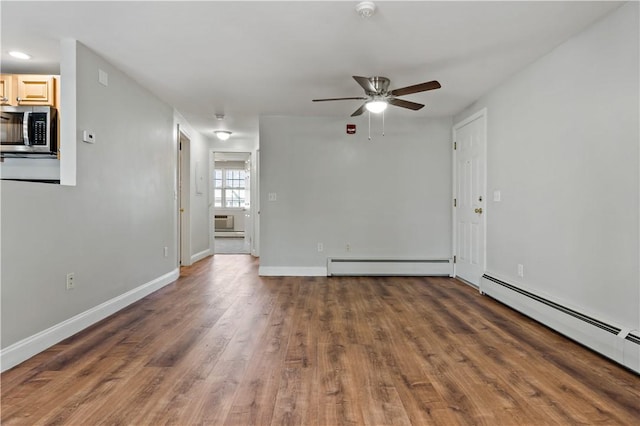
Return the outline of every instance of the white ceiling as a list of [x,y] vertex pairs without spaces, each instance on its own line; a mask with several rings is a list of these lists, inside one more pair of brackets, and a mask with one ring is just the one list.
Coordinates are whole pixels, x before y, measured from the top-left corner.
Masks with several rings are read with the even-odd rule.
[[[74,38],[89,47],[173,106],[198,130],[211,137],[213,128],[228,128],[238,139],[257,138],[259,115],[348,116],[360,106],[360,101],[312,103],[311,98],[361,96],[364,92],[350,76],[385,76],[391,79],[391,89],[437,79],[443,89],[406,96],[405,99],[427,104],[420,112],[390,107],[387,115],[450,116],[459,112],[493,87],[621,4],[617,2],[494,2],[378,1],[376,14],[366,21],[355,12],[357,1],[311,2],[234,1],[52,2],[4,1],[0,2],[2,72],[23,72],[25,64],[9,57],[7,51],[18,49],[34,55],[28,66],[32,72],[58,73],[59,47],[61,38]],[[215,120],[215,113],[227,115],[223,122]]]

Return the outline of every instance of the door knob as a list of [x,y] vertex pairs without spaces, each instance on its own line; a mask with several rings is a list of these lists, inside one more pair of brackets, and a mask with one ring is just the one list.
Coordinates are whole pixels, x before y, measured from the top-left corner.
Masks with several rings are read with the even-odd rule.
[[473,211],[475,211],[475,213],[482,214],[483,211],[482,208],[477,208]]

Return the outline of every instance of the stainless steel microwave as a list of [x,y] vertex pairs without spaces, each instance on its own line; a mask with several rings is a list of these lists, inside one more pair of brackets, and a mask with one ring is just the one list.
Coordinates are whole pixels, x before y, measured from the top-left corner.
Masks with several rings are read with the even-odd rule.
[[0,111],[0,153],[5,154],[57,154],[57,120],[57,110],[51,107],[43,106],[1,106]]

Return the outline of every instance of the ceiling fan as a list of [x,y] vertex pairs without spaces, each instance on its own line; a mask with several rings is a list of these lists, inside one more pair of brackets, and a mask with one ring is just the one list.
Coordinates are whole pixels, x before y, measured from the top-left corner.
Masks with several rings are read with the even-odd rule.
[[362,97],[352,97],[317,99],[313,99],[313,102],[348,100],[362,100],[367,101],[350,116],[359,116],[366,110],[376,113],[384,111],[388,104],[413,110],[419,110],[425,106],[422,104],[396,98],[402,96],[425,91],[442,88],[438,81],[427,82],[388,91],[390,80],[385,77],[369,77],[353,76],[354,80],[364,89],[366,96]]

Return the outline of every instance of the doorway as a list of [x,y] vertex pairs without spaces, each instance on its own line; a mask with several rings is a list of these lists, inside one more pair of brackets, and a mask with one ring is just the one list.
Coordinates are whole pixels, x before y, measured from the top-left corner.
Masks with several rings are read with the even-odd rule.
[[486,266],[486,134],[486,108],[455,125],[453,130],[454,138],[453,170],[454,194],[453,222],[454,275],[478,287]]
[[213,201],[211,219],[214,232],[214,254],[251,254],[253,234],[253,217],[251,208],[252,200],[251,186],[252,168],[251,152],[215,152],[213,156],[212,179]]

